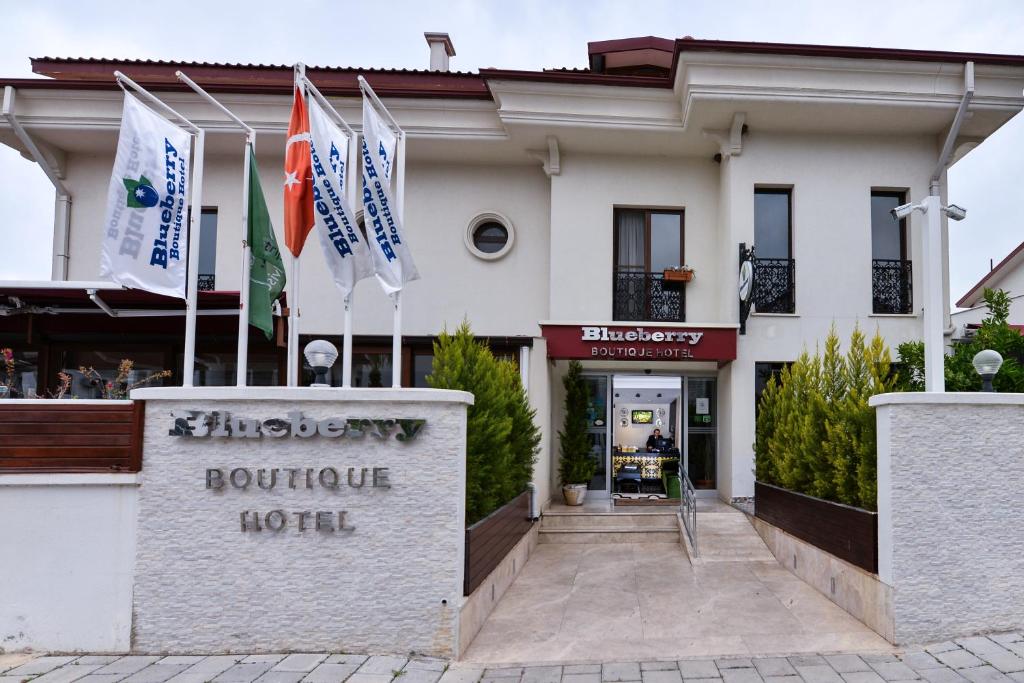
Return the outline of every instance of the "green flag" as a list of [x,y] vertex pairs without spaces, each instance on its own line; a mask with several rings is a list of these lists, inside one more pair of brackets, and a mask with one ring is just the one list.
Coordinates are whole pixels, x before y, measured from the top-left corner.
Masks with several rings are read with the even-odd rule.
[[283,291],[286,281],[283,263],[261,186],[254,151],[250,144],[249,159],[248,242],[250,246],[249,323],[262,330],[268,339],[272,339],[273,331],[272,304]]

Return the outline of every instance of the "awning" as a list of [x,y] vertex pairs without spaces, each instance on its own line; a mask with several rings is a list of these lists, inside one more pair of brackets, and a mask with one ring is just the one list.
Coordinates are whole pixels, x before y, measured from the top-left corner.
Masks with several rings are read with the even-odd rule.
[[[148,338],[178,338],[184,335],[186,309],[184,300],[143,291],[123,288],[113,283],[101,281],[0,281],[0,335],[13,335],[30,343],[40,335],[70,339],[122,337],[126,341]],[[206,336],[214,335],[221,338],[237,338],[240,293],[233,291],[199,291],[198,296],[198,335]],[[275,344],[281,347],[287,335],[285,298],[281,296],[281,312],[275,317]],[[264,344],[263,334],[250,334],[250,342],[257,345]]]
[[[0,316],[13,316],[29,314],[49,315],[70,314],[105,314],[111,317],[152,317],[185,316],[185,300],[143,291],[123,288],[113,283],[100,281],[0,281]],[[198,315],[238,315],[239,293],[230,291],[200,291],[198,299]]]
[[738,324],[704,324],[620,322],[577,322],[541,321],[540,326],[547,343],[547,356],[553,359],[649,361],[715,361],[721,366],[735,359],[737,354]]

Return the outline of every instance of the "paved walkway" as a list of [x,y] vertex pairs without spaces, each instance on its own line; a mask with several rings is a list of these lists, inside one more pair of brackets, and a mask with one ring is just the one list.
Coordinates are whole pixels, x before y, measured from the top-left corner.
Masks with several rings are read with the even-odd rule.
[[681,543],[540,544],[498,604],[465,654],[465,661],[489,665],[517,665],[525,662],[544,663],[631,661],[701,657],[834,652],[892,652],[889,643],[779,564],[741,511],[714,501],[703,501],[697,518],[700,557],[691,563]]
[[500,683],[879,683],[920,680],[929,683],[1024,683],[1024,634],[1014,633],[981,637],[973,637],[892,654],[836,654],[777,657],[687,659],[676,661],[627,661],[599,664],[486,668],[459,663],[450,667],[443,660],[382,656],[298,654],[207,656],[40,656],[0,653],[0,683],[208,683]]

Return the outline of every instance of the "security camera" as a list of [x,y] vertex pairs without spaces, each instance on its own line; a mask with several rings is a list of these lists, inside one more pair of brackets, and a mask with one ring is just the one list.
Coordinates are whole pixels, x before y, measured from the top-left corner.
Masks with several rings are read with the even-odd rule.
[[890,212],[894,219],[900,220],[911,214],[919,205],[915,203],[907,203],[893,208]]
[[966,216],[966,209],[954,204],[943,208],[944,213],[951,219],[955,221],[962,221]]

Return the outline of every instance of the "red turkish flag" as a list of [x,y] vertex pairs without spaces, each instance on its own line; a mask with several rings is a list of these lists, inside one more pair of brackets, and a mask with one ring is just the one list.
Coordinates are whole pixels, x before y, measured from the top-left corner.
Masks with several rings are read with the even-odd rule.
[[285,243],[290,252],[295,256],[299,256],[308,235],[314,225],[314,214],[310,144],[308,113],[299,88],[295,88],[293,105],[288,129],[285,155],[284,208]]

